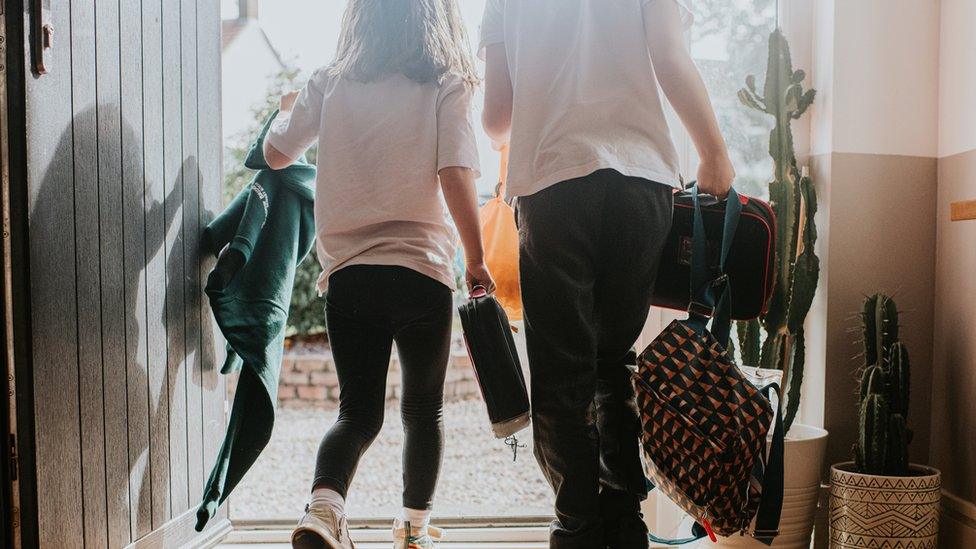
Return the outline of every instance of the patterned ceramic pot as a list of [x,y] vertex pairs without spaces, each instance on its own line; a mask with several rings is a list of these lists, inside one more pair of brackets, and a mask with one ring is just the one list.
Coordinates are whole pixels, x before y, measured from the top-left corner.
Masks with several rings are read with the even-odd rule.
[[933,468],[916,465],[911,466],[912,476],[900,477],[873,475],[856,473],[852,461],[835,465],[831,469],[829,524],[830,547],[835,549],[862,548],[917,549],[936,549],[938,537],[941,489],[941,473]]

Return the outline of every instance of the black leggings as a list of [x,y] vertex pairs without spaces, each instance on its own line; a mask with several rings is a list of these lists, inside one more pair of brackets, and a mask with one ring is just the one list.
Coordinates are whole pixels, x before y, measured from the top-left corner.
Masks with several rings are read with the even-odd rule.
[[403,456],[403,507],[421,510],[430,508],[439,473],[443,444],[442,410],[444,381],[450,353],[453,303],[450,289],[442,283],[405,267],[357,265],[344,268],[331,275],[326,302],[327,327],[340,385],[339,414],[337,421],[324,437],[318,450],[314,486],[331,488],[345,496],[362,455],[378,434],[383,424],[387,375],[393,341],[397,344],[402,377],[401,413],[405,436]]

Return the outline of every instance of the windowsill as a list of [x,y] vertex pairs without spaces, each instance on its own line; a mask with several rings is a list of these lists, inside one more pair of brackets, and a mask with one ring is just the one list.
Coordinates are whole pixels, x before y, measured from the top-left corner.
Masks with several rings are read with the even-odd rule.
[[[459,518],[435,520],[437,526],[445,528],[449,534],[438,546],[445,549],[543,549],[548,546],[548,524],[552,517],[514,517],[510,519],[500,518]],[[243,549],[258,546],[267,549],[288,547],[294,521],[266,521],[262,522],[236,521],[233,530],[218,546],[223,549]],[[351,536],[358,549],[390,548],[392,541],[390,520],[350,520]]]

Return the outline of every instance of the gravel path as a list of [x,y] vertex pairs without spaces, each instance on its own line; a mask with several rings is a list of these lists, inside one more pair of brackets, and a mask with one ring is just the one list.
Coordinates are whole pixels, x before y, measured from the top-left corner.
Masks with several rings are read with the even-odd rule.
[[[532,455],[531,428],[520,433],[527,447],[519,450],[518,460],[513,463],[511,449],[491,434],[483,402],[477,398],[445,404],[444,412],[446,435],[444,459],[434,507],[435,516],[498,516],[551,514],[551,492]],[[231,497],[231,516],[236,519],[298,518],[304,507],[313,473],[315,454],[322,435],[336,419],[336,409],[320,410],[279,409],[272,441]],[[402,428],[396,404],[388,406],[383,431],[364,456],[350,490],[346,509],[350,516],[360,518],[393,517],[400,509]]]

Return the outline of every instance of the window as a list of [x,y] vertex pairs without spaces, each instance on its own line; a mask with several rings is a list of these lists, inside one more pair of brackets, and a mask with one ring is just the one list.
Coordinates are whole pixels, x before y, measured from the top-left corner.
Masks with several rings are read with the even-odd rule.
[[[741,106],[736,95],[747,74],[756,74],[760,82],[765,71],[766,39],[776,22],[776,0],[690,0],[697,19],[689,35],[689,47],[703,75],[738,172],[737,186],[747,194],[764,197],[772,166],[766,147],[772,118]],[[447,445],[434,515],[454,517],[470,516],[523,517],[551,514],[551,494],[528,447],[521,450],[515,463],[509,448],[491,438],[481,401],[468,399],[449,404],[445,412]],[[300,514],[309,488],[317,443],[334,420],[335,409],[286,409],[280,411],[271,445],[232,496],[231,511],[234,520],[293,520]],[[276,58],[299,72],[297,83],[333,58],[345,1],[295,0],[260,1],[259,32],[239,21],[236,40],[252,40],[254,48],[271,43]],[[400,508],[400,479],[399,458],[402,439],[396,406],[390,406],[384,431],[364,458],[350,494],[349,513],[356,518],[390,517]],[[682,515],[662,497],[650,498],[646,508],[660,535],[676,534]],[[479,146],[482,162],[481,195],[490,194],[498,178],[498,153],[492,150],[488,138],[479,131]],[[672,112],[670,125],[680,154],[682,171],[686,179],[694,179],[697,160],[689,138]],[[244,88],[229,71],[255,72],[254,62],[229,61],[231,43],[224,33],[224,93],[239,98]],[[459,0],[473,46],[475,46],[485,0]],[[250,107],[224,100],[225,130],[254,118]],[[673,315],[654,309],[642,339],[647,343]],[[238,18],[238,1],[222,0],[226,20]],[[254,51],[246,44],[235,54],[244,59],[256,59]],[[480,118],[481,96],[475,99],[476,119]],[[478,433],[473,443],[464,443],[473,431]]]
[[[768,34],[776,27],[778,0],[686,0],[695,15],[695,22],[689,33],[689,47],[706,85],[737,173],[735,188],[746,195],[768,198],[767,183],[772,174],[773,164],[768,152],[768,137],[774,121],[767,115],[747,108],[738,101],[737,91],[744,86],[746,75],[755,74],[759,83],[763,81],[766,68]],[[664,537],[679,537],[690,530],[691,520],[660,491],[652,493],[644,505],[645,516],[655,534]],[[696,177],[698,158],[690,139],[674,112],[668,107],[669,121],[679,155],[682,174],[688,182]],[[648,344],[672,320],[686,315],[653,307],[646,326],[637,347]]]
[[[765,73],[768,34],[775,28],[777,11],[776,0],[692,0],[691,7],[695,14],[695,22],[689,34],[690,49],[708,89],[723,134],[727,142],[737,173],[736,188],[746,194],[759,197],[767,197],[766,184],[771,176],[773,165],[768,153],[768,136],[773,124],[770,116],[744,107],[737,98],[737,91],[744,86],[746,75],[754,74],[761,85]],[[676,119],[671,127],[682,159],[682,170],[686,180],[694,179],[697,168],[697,157],[688,137]]]

